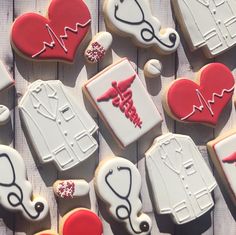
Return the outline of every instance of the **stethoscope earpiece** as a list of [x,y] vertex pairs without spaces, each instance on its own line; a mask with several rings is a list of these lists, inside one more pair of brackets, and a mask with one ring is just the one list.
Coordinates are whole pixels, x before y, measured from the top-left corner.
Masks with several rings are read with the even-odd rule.
[[175,33],[171,33],[169,36],[169,40],[174,43],[176,42],[177,37]]
[[150,228],[149,223],[145,221],[144,221],[140,223],[140,230],[143,232],[148,232]]
[[35,210],[40,214],[44,209],[44,204],[41,202],[37,202],[34,207],[35,207]]

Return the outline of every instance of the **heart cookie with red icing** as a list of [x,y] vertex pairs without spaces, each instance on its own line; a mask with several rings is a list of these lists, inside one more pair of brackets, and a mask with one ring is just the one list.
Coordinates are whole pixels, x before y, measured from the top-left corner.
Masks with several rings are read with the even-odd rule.
[[17,18],[12,26],[11,39],[12,45],[15,50],[26,57],[35,60],[51,60],[73,62],[77,49],[86,35],[90,28],[91,22],[91,16],[88,8],[83,0],[52,0],[48,10],[48,19],[36,13],[27,13]]
[[[91,211],[87,209],[77,209],[70,212],[66,215],[63,218],[60,228],[60,235],[102,235],[103,233],[103,228],[102,223],[98,216],[94,213]],[[40,232],[34,235],[57,235],[56,233],[50,230]]]
[[225,65],[218,63],[214,63],[207,65],[201,69],[198,75],[197,82],[192,81],[184,78],[178,79],[171,84],[166,93],[164,97],[164,106],[168,114],[169,114],[175,119],[179,121],[186,122],[196,122],[201,123],[212,126],[215,126],[223,109],[231,99],[233,95],[234,91],[235,83],[234,78],[230,70]]

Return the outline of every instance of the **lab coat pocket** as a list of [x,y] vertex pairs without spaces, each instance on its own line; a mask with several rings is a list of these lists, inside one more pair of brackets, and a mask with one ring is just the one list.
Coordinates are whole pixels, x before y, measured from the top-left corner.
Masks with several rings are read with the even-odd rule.
[[183,163],[185,170],[186,174],[189,176],[194,174],[197,173],[196,169],[195,168],[193,160],[190,160],[188,161],[184,163]]
[[211,196],[207,189],[206,188],[202,190],[196,193],[195,192],[195,197],[198,205],[199,207],[202,211],[206,209],[211,207],[214,204]]
[[69,168],[71,168],[72,163],[75,162],[75,165],[77,162],[73,158],[67,148],[67,146],[63,145],[60,146],[60,147],[53,151],[55,158],[56,161],[60,169],[65,170]]
[[214,29],[212,30],[211,30],[204,35],[204,38],[208,46],[210,51],[213,51],[222,46],[223,43],[222,42],[216,30]]
[[228,33],[232,39],[233,38],[236,37],[236,17],[233,17],[231,18],[225,22],[225,26],[227,29]]
[[177,221],[178,220],[177,222],[181,224],[182,223],[186,220],[191,216],[190,213],[190,212],[187,206],[186,201],[181,201],[181,202],[176,205],[175,205],[173,209],[176,216]]
[[97,148],[98,146],[96,141],[90,133],[86,131],[83,131],[75,137],[75,141],[78,147],[83,154],[80,155],[82,156],[77,156],[81,159],[79,160],[82,161],[92,154]]

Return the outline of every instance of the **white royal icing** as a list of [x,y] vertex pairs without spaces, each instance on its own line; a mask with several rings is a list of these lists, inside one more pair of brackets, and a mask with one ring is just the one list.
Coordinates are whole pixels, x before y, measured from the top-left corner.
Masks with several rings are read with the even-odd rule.
[[4,64],[0,61],[0,91],[1,91],[13,85],[14,84],[14,80],[11,77]]
[[54,188],[54,192],[57,197],[65,199],[72,199],[78,197],[84,196],[88,194],[90,189],[89,184],[84,180],[60,180],[55,182],[53,188]]
[[134,164],[127,160],[119,157],[115,157],[113,158],[108,158],[101,162],[96,171],[94,183],[95,183],[95,188],[99,196],[107,204],[109,208],[109,212],[114,219],[125,224],[126,229],[128,230],[130,234],[136,234],[145,235],[149,234],[152,226],[151,219],[145,214],[141,212],[142,204],[139,198],[141,187],[141,176],[138,170]]
[[68,32],[78,33],[80,31],[78,30],[87,26],[91,23],[91,19],[89,19],[86,23],[82,24],[78,23],[76,23],[75,28],[67,27],[69,26],[64,27],[64,35],[57,36],[57,35],[51,27],[47,23],[45,26],[51,39],[51,42],[49,43],[44,41],[42,49],[33,55],[32,54],[32,58],[34,58],[40,55],[46,51],[47,49],[48,48],[53,49],[55,46],[57,42],[64,51],[66,54],[68,51],[65,42],[68,38]]
[[153,59],[149,60],[145,65],[144,68],[144,72],[145,76],[151,78],[155,78],[160,76],[162,71],[162,64],[159,60]]
[[24,217],[28,219],[33,221],[37,221],[43,219],[47,215],[48,211],[48,204],[43,198],[39,197],[33,198],[32,191],[32,187],[30,183],[26,178],[26,170],[23,159],[17,151],[7,146],[0,145],[0,173],[1,171],[0,180],[0,203],[7,209],[14,211],[21,211]]
[[162,119],[159,113],[131,64],[127,59],[123,59],[118,62],[110,66],[90,80],[87,83],[84,90],[94,102],[99,113],[103,119],[109,126],[112,132],[122,147],[125,147],[135,141],[162,121]]
[[0,125],[4,125],[5,124],[9,121],[10,117],[10,111],[6,106],[2,105],[0,105]]
[[235,147],[236,139],[236,133],[233,134],[216,143],[213,147],[214,149],[220,165],[223,170],[226,177],[226,179],[229,184],[232,190],[236,201],[236,157],[234,158],[235,160],[231,162],[223,161],[223,159],[225,159],[231,155],[234,154],[235,156],[236,152],[236,145]]
[[[174,8],[176,12],[176,15],[180,17],[181,24],[185,27],[185,29],[188,33],[190,41],[194,49],[203,48],[207,54],[211,56],[215,56],[221,53],[230,48],[236,44],[236,2],[233,0],[225,0],[221,1],[211,0],[190,0],[192,1],[184,0],[173,0]],[[201,13],[201,17],[199,17],[199,13]]]
[[112,29],[119,32],[124,35],[130,36],[134,38],[137,44],[143,47],[148,47],[153,46],[157,48],[161,52],[166,54],[174,52],[177,48],[180,42],[179,35],[174,29],[170,28],[166,28],[163,30],[161,30],[161,24],[158,19],[153,16],[148,2],[147,0],[105,0],[104,3],[104,7],[105,19],[108,26]]
[[100,32],[96,34],[85,51],[85,57],[89,63],[96,63],[103,59],[108,50],[111,46],[113,39],[112,35],[108,32]]
[[60,171],[69,169],[83,161],[89,157],[94,153],[98,146],[96,141],[92,135],[98,128],[96,124],[86,111],[86,110],[80,108],[67,91],[60,81],[44,81],[38,80],[29,86],[28,90],[20,102],[19,107],[21,118],[26,128],[26,130],[41,162],[46,163],[50,161],[54,161]]
[[174,222],[178,224],[183,224],[193,220],[204,214],[214,206],[214,202],[211,195],[211,191],[217,186],[216,182],[199,151],[191,138],[187,136],[170,133],[156,138],[151,148],[146,153],[146,164],[153,195],[153,199],[157,212],[161,214],[170,214]]

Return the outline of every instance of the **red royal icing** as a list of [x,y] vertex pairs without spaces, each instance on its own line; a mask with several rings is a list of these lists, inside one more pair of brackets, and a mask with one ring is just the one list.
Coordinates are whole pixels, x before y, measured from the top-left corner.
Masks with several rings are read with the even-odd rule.
[[103,227],[101,221],[97,215],[92,212],[88,210],[78,210],[74,212],[73,212],[66,220],[63,225],[62,230],[63,235],[102,235],[103,231]]
[[12,28],[11,39],[14,47],[26,56],[32,59],[45,60],[64,60],[69,62],[73,62],[77,49],[90,28],[91,20],[91,16],[88,8],[83,0],[52,0],[52,1],[48,10],[48,19],[36,13],[27,13],[17,18],[14,23]]
[[[60,235],[102,235],[103,233],[103,227],[101,221],[98,216],[94,213],[88,210],[82,209],[78,209],[71,213],[66,219],[63,225],[61,230],[62,234]],[[36,235],[54,235],[54,233],[51,233],[46,231],[44,232],[39,233]]]
[[101,96],[97,98],[97,102],[104,102],[109,100],[112,99],[112,102],[113,106],[119,108],[121,112],[125,114],[125,117],[131,121],[135,126],[141,128],[142,126],[142,122],[136,110],[132,97],[133,94],[131,89],[129,89],[134,81],[136,77],[136,75],[134,75],[129,78],[125,80],[118,83],[116,81],[112,82],[112,87]]
[[180,79],[175,81],[171,86],[168,91],[167,96],[167,102],[171,112],[176,118],[176,119],[187,122],[197,122],[206,124],[211,125],[216,125],[219,117],[223,109],[231,99],[233,94],[234,90],[235,83],[234,78],[231,72],[225,65],[218,63],[213,63],[208,65],[202,69],[199,81],[199,85],[191,80],[185,79]]
[[100,44],[98,42],[94,42],[93,44],[92,42],[91,49],[88,50],[85,55],[86,55],[87,59],[92,62],[97,62],[102,59],[105,55],[106,51],[104,47]]
[[222,160],[224,163],[229,163],[236,162],[236,152],[235,152],[230,155],[226,157]]

